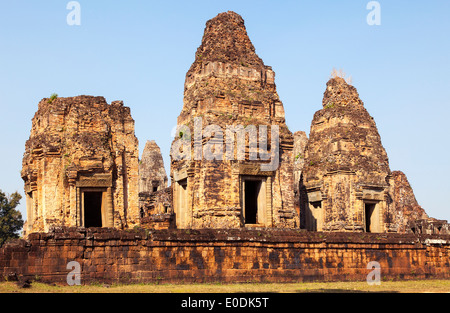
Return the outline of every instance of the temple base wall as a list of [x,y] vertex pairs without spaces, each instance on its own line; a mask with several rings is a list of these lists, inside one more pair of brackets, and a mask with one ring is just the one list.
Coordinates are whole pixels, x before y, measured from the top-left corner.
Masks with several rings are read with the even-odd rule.
[[99,283],[184,283],[221,282],[225,283],[246,282],[352,281],[365,281],[371,270],[366,267],[372,260],[380,263],[382,280],[401,279],[450,279],[450,236],[438,235],[343,233],[308,232],[293,230],[242,229],[238,230],[156,230],[122,231],[111,229],[56,228],[48,233],[30,234],[28,240],[20,240],[9,243],[0,249],[0,275],[6,278],[12,276],[52,283],[67,284],[67,276],[74,270],[67,265],[74,260],[81,265],[81,284]]

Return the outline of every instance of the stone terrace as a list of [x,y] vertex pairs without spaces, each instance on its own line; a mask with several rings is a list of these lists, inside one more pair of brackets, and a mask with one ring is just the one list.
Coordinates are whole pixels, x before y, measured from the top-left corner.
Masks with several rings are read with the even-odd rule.
[[30,234],[29,239],[12,242],[0,249],[0,275],[6,277],[18,277],[22,279],[39,279],[45,282],[65,283],[69,270],[66,265],[73,260],[81,263],[81,284],[96,283],[134,283],[241,282],[275,282],[365,280],[369,272],[366,265],[372,261],[380,262],[382,279],[405,279],[450,278],[450,236],[402,234],[342,233],[311,232],[296,230],[257,229],[251,230],[238,229],[228,230],[153,230],[124,231],[112,229],[54,228],[48,233]]

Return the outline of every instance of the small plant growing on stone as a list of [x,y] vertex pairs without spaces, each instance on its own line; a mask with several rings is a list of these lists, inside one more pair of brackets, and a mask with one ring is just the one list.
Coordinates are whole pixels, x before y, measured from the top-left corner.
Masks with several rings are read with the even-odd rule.
[[348,85],[352,83],[352,78],[351,76],[347,76],[345,72],[341,69],[340,70],[336,70],[334,67],[331,74],[331,78],[334,78],[339,77],[344,79]]
[[58,94],[54,93],[50,96],[50,97],[48,101],[49,105],[50,104],[58,97]]
[[295,156],[295,160],[297,161],[299,159],[304,159],[304,157],[300,152],[299,154]]

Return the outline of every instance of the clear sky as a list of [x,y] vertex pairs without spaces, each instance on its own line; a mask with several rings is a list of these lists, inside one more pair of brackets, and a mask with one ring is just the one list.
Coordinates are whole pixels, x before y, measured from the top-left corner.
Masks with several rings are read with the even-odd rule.
[[[366,107],[375,120],[390,161],[390,169],[404,171],[415,192],[417,199],[431,217],[450,220],[450,203],[446,197],[450,190],[449,136],[450,132],[450,18],[450,1],[446,0],[388,0],[380,0],[381,25],[367,24],[368,1],[357,0],[273,1],[262,0],[216,1],[154,1],[80,0],[80,25],[68,25],[66,16],[73,11],[66,8],[68,0],[16,0],[0,2],[0,128],[1,144],[0,165],[0,189],[7,193],[18,191],[24,195],[20,172],[25,143],[30,134],[31,120],[41,99],[55,93],[63,97],[82,95],[104,96],[108,102],[120,99],[131,108],[142,153],[146,140],[155,140],[161,148],[168,173],[171,133],[182,106],[185,74],[194,60],[196,49],[200,45],[206,21],[225,11],[233,10],[242,16],[257,53],[276,73],[277,89],[285,108],[287,124],[292,132],[303,130],[308,134],[314,112],[320,109],[325,86],[333,68],[342,69],[353,78],[353,83]],[[24,199],[19,209],[25,215]]]

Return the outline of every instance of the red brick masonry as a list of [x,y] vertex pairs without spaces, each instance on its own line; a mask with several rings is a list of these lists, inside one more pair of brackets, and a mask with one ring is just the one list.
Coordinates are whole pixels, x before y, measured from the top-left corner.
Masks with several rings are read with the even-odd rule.
[[110,283],[115,282],[129,283],[146,282],[178,283],[199,282],[277,282],[353,280],[364,281],[370,271],[366,267],[370,261],[380,262],[382,279],[405,279],[450,278],[450,236],[437,235],[347,233],[329,233],[288,230],[192,230],[119,231],[112,229],[97,229],[57,228],[48,233],[30,234],[28,240],[19,240],[5,245],[0,251],[0,275],[36,279],[46,282],[66,283],[67,276],[72,269],[67,269],[67,263],[77,261],[81,266],[81,283],[86,284],[94,282]]

